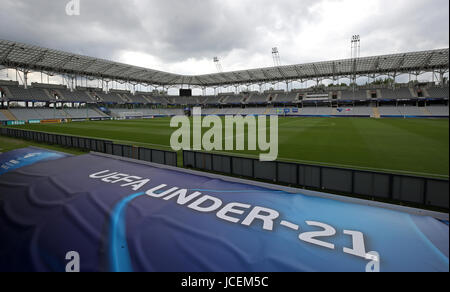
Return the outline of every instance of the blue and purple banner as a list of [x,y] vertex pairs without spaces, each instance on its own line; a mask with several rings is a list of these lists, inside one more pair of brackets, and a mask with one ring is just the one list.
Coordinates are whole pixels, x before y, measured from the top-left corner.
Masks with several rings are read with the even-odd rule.
[[200,272],[331,271],[382,271],[448,271],[449,226],[433,218],[416,216],[401,212],[297,194],[293,194],[170,170],[89,154],[33,164],[0,175],[0,271],[65,271],[67,263],[66,256],[71,251],[80,255],[80,271],[153,271]]
[[15,150],[5,153],[0,154],[0,175],[5,173],[25,166],[34,164],[43,161],[58,159],[69,156],[62,153],[31,147],[28,148],[26,148]]

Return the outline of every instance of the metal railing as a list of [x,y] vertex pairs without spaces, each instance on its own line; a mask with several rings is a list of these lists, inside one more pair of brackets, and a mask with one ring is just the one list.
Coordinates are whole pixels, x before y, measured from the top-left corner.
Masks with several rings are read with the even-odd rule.
[[447,180],[387,173],[324,166],[282,162],[278,161],[270,162],[262,162],[255,159],[191,151],[183,151],[183,166],[189,168],[260,180],[272,183],[284,184],[304,188],[309,188],[326,192],[334,192],[351,195],[362,196],[408,203],[413,203],[430,207],[449,208],[449,181]]
[[0,135],[27,140],[39,143],[43,143],[82,150],[83,151],[92,151],[130,158],[161,164],[173,166],[177,166],[177,152],[152,149],[127,145],[116,144],[111,141],[105,140],[74,136],[41,132],[9,128],[0,128]]

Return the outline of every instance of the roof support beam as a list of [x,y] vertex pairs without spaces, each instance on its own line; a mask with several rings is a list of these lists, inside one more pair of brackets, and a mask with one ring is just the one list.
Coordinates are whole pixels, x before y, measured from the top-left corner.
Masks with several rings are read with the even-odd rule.
[[207,77],[215,81],[215,83],[209,85],[219,85],[223,82],[217,78],[216,79],[216,75],[210,75]]
[[[181,77],[177,76],[168,81],[168,84],[176,84],[174,82],[180,78]],[[184,83],[184,80],[181,82]]]
[[303,74],[300,70],[297,65],[292,66],[294,67],[295,71],[296,71],[298,76],[297,77],[301,79],[303,75]]
[[117,66],[116,64],[110,64],[106,66],[105,67],[98,70],[100,72],[101,72],[106,75],[107,73],[108,75],[107,71]]
[[381,57],[377,57],[375,61],[374,60],[374,64],[371,70],[375,72],[379,70],[380,58]]
[[225,80],[225,84],[224,85],[233,83],[235,81],[229,78],[227,73],[218,73],[220,74],[216,74],[221,77]]
[[35,64],[43,61],[44,60],[46,55],[49,50],[45,50],[42,52],[36,57],[29,61],[30,63]]
[[118,66],[118,70],[116,70],[112,72],[108,73],[108,75],[110,75],[114,76],[120,74],[124,76],[125,76],[125,73],[129,72],[129,71],[134,69],[134,67],[132,66]]
[[313,76],[317,78],[318,78],[320,74],[319,75],[319,71],[316,65],[314,64],[312,64],[312,66],[316,76]]
[[285,74],[284,75],[284,71],[283,73],[280,67],[276,67],[278,71],[282,77],[282,79],[283,77],[285,81],[287,78]]
[[235,72],[231,72],[236,78],[235,82],[240,83],[244,82],[246,80],[242,80],[241,76],[237,73]]
[[404,63],[406,59],[407,54],[405,54],[401,57],[400,57],[396,63],[391,68],[392,71],[400,71],[400,67],[403,66]]
[[198,81],[196,82],[200,84],[200,87],[204,87],[204,83],[197,77],[196,76],[192,76],[191,81],[191,83],[193,79],[194,81],[194,79]]
[[266,80],[264,80],[268,82],[271,81],[272,79],[274,78],[272,78],[266,73],[264,69],[261,70],[261,71],[264,76],[265,76]]
[[430,66],[431,59],[434,57],[435,52],[431,52],[427,57],[422,64],[422,68],[426,68]]
[[71,55],[63,59],[58,63],[55,66],[57,67],[64,68],[68,63],[72,61],[75,57],[74,55]]
[[[237,71],[226,73],[219,73],[194,76],[188,76],[157,71],[99,59],[13,42],[0,40],[0,65],[11,68],[20,68],[24,70],[39,70],[63,75],[65,74],[87,76],[100,79],[106,77],[118,80],[131,81],[150,84],[162,84],[184,82],[190,85],[213,86],[223,86],[241,84],[268,83],[285,80],[313,80],[319,78],[336,78],[340,76],[368,76],[372,74],[388,74],[406,72],[428,72],[432,70],[448,70],[448,49],[434,50],[419,52],[360,58],[356,61],[351,59],[290,66],[292,67],[276,67]],[[358,73],[359,63],[364,67]],[[387,69],[380,69],[381,63]],[[407,62],[408,68],[402,68]]]
[[16,45],[17,44],[14,44],[10,46],[2,58],[1,59],[3,64],[6,60],[7,60],[12,51],[15,49]]
[[98,61],[95,59],[85,64],[78,68],[77,69],[77,70],[82,71],[86,71],[93,65]]
[[257,79],[253,73],[252,74],[250,70],[246,70],[246,72],[249,76],[250,79],[256,80]]
[[137,71],[131,72],[128,74],[128,78],[137,78],[138,75],[139,77],[139,74],[145,73],[148,71],[146,70],[142,70],[142,69]]

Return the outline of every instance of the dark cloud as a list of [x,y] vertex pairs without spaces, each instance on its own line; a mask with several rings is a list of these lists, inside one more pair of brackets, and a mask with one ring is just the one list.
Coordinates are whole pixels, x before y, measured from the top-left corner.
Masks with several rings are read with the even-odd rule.
[[[218,0],[209,1],[201,0],[128,1],[112,0],[81,0],[81,15],[77,17],[68,17],[65,13],[65,6],[68,1],[36,0],[2,0],[2,8],[0,12],[1,38],[19,41],[81,53],[86,53],[99,57],[114,57],[116,50],[136,50],[156,55],[166,61],[180,61],[190,57],[196,58],[224,54],[233,49],[246,49],[253,46],[257,50],[258,39],[266,37],[258,33],[261,27],[269,29],[275,25],[276,18],[294,12],[306,17],[308,12],[300,6],[295,5],[296,1],[232,1],[228,4]],[[317,0],[302,1],[306,7]],[[292,10],[292,5],[297,8]]]
[[68,1],[37,0],[33,1],[2,0],[2,10],[0,10],[0,27],[3,27],[0,37],[4,39],[19,41],[79,53],[93,55],[97,57],[113,58],[115,51],[124,47],[124,43],[128,38],[135,39],[134,32],[142,29],[140,21],[133,12],[132,8],[126,5],[128,1],[111,0],[107,1],[85,1],[81,0],[81,16],[73,17],[66,16],[65,7]]

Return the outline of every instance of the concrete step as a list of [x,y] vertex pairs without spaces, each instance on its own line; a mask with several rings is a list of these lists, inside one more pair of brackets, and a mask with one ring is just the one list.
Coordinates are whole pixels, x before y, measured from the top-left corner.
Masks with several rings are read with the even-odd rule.
[[1,113],[9,120],[17,120],[17,118],[8,110],[0,110]]
[[373,112],[373,116],[371,117],[376,118],[378,119],[381,118],[381,115],[378,108],[377,107],[373,107],[372,110]]

